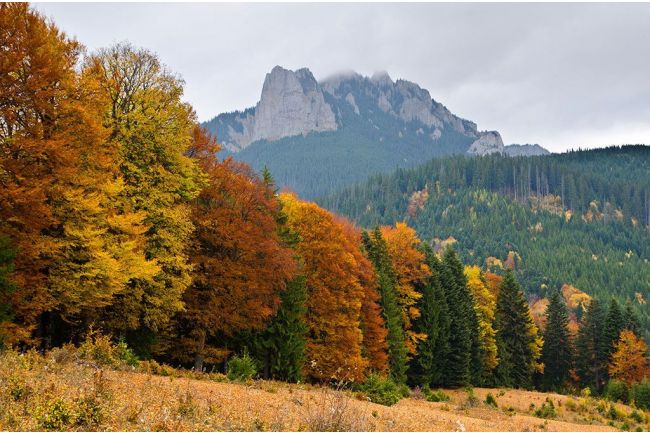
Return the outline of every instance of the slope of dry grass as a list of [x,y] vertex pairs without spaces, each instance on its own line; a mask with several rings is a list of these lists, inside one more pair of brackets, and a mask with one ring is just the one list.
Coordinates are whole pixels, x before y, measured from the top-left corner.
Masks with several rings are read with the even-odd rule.
[[[461,390],[448,391],[450,402],[433,403],[423,400],[418,392],[391,407],[369,403],[361,394],[308,385],[297,385],[266,381],[235,383],[226,382],[222,376],[205,376],[176,371],[170,376],[161,376],[130,370],[114,370],[80,360],[69,352],[57,352],[44,357],[34,353],[3,352],[0,356],[0,430],[23,431],[50,430],[189,431],[225,430],[232,431],[325,431],[332,430],[365,431],[605,431],[623,427],[630,430],[649,430],[650,416],[623,405],[615,405],[591,398],[571,398],[566,396],[514,390],[475,389],[474,393],[479,400],[468,400],[468,392]],[[532,415],[548,399],[553,401],[557,415],[544,419]],[[489,406],[483,402],[489,392],[496,398],[497,406]]]

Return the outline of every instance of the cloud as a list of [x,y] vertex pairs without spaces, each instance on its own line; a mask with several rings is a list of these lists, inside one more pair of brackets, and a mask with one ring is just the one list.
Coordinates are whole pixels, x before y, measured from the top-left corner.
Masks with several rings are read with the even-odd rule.
[[126,4],[41,3],[34,6],[53,19],[65,31],[93,49],[123,40],[154,50],[171,69],[181,74],[186,82],[186,98],[193,104],[202,120],[220,113],[252,106],[258,100],[264,75],[277,64],[293,69],[306,66],[320,79],[346,69],[369,75],[378,70],[387,70],[392,77],[409,79],[430,90],[432,96],[455,113],[474,121],[483,129],[498,129],[507,143],[538,143],[553,150],[621,143],[650,143],[650,80],[646,77],[650,68],[650,4],[368,4],[176,4],[166,3]]

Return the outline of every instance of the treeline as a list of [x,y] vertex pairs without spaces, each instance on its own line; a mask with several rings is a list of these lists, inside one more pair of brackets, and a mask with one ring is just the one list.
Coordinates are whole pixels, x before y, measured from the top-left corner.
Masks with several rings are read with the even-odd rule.
[[650,170],[650,147],[639,145],[626,145],[599,149],[572,151],[561,154],[524,157],[510,157],[499,154],[477,157],[453,156],[436,159],[412,169],[400,169],[391,173],[373,176],[363,183],[343,189],[318,202],[334,209],[351,210],[356,215],[360,215],[369,198],[391,210],[392,204],[398,204],[399,213],[406,209],[408,199],[403,196],[429,187],[445,190],[482,189],[505,195],[517,201],[528,204],[538,199],[552,195],[557,196],[558,203],[553,205],[560,210],[570,210],[574,215],[587,213],[596,208],[594,218],[610,221],[620,221],[642,227],[650,227],[650,179],[646,176]]
[[[0,304],[0,334],[2,346],[47,349],[70,342],[78,344],[98,330],[126,343],[138,356],[204,370],[222,370],[234,355],[246,355],[262,377],[291,381],[362,382],[371,374],[414,386],[496,385],[559,388],[585,383],[600,389],[609,376],[631,384],[647,374],[644,343],[639,337],[634,313],[618,310],[614,302],[605,317],[591,303],[575,346],[566,329],[564,306],[555,297],[548,309],[545,332],[539,332],[515,275],[507,268],[502,276],[463,265],[453,248],[437,253],[403,222],[363,232],[347,220],[290,193],[279,194],[268,170],[258,177],[247,165],[215,158],[219,145],[198,127],[192,108],[181,100],[183,83],[150,52],[121,44],[81,57],[82,47],[24,4],[1,4],[0,9],[1,40],[4,50],[0,64],[0,184]],[[593,334],[604,328],[606,335]]]

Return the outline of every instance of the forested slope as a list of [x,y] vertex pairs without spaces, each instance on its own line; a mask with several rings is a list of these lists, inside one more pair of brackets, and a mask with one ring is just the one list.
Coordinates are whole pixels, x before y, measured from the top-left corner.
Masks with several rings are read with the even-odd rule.
[[403,220],[414,226],[424,240],[443,240],[453,236],[465,262],[485,265],[489,256],[505,261],[509,254],[528,293],[545,295],[548,289],[569,283],[594,296],[604,299],[614,296],[623,304],[629,299],[642,316],[645,329],[650,325],[646,301],[650,285],[650,233],[648,229],[650,200],[650,147],[627,146],[538,157],[509,158],[496,155],[476,158],[454,157],[433,160],[420,167],[373,177],[366,182],[340,191],[319,201],[324,206],[349,216],[365,227]]

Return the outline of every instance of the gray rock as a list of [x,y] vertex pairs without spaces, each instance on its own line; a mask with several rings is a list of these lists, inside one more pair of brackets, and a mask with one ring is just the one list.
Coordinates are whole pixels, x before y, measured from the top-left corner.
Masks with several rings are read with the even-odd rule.
[[512,156],[525,156],[546,155],[551,152],[537,144],[522,144],[524,145],[516,144],[512,144],[504,147],[505,154]]
[[503,153],[504,145],[500,134],[496,131],[486,131],[480,133],[478,138],[471,144],[467,152],[473,155],[486,155],[494,153]]

